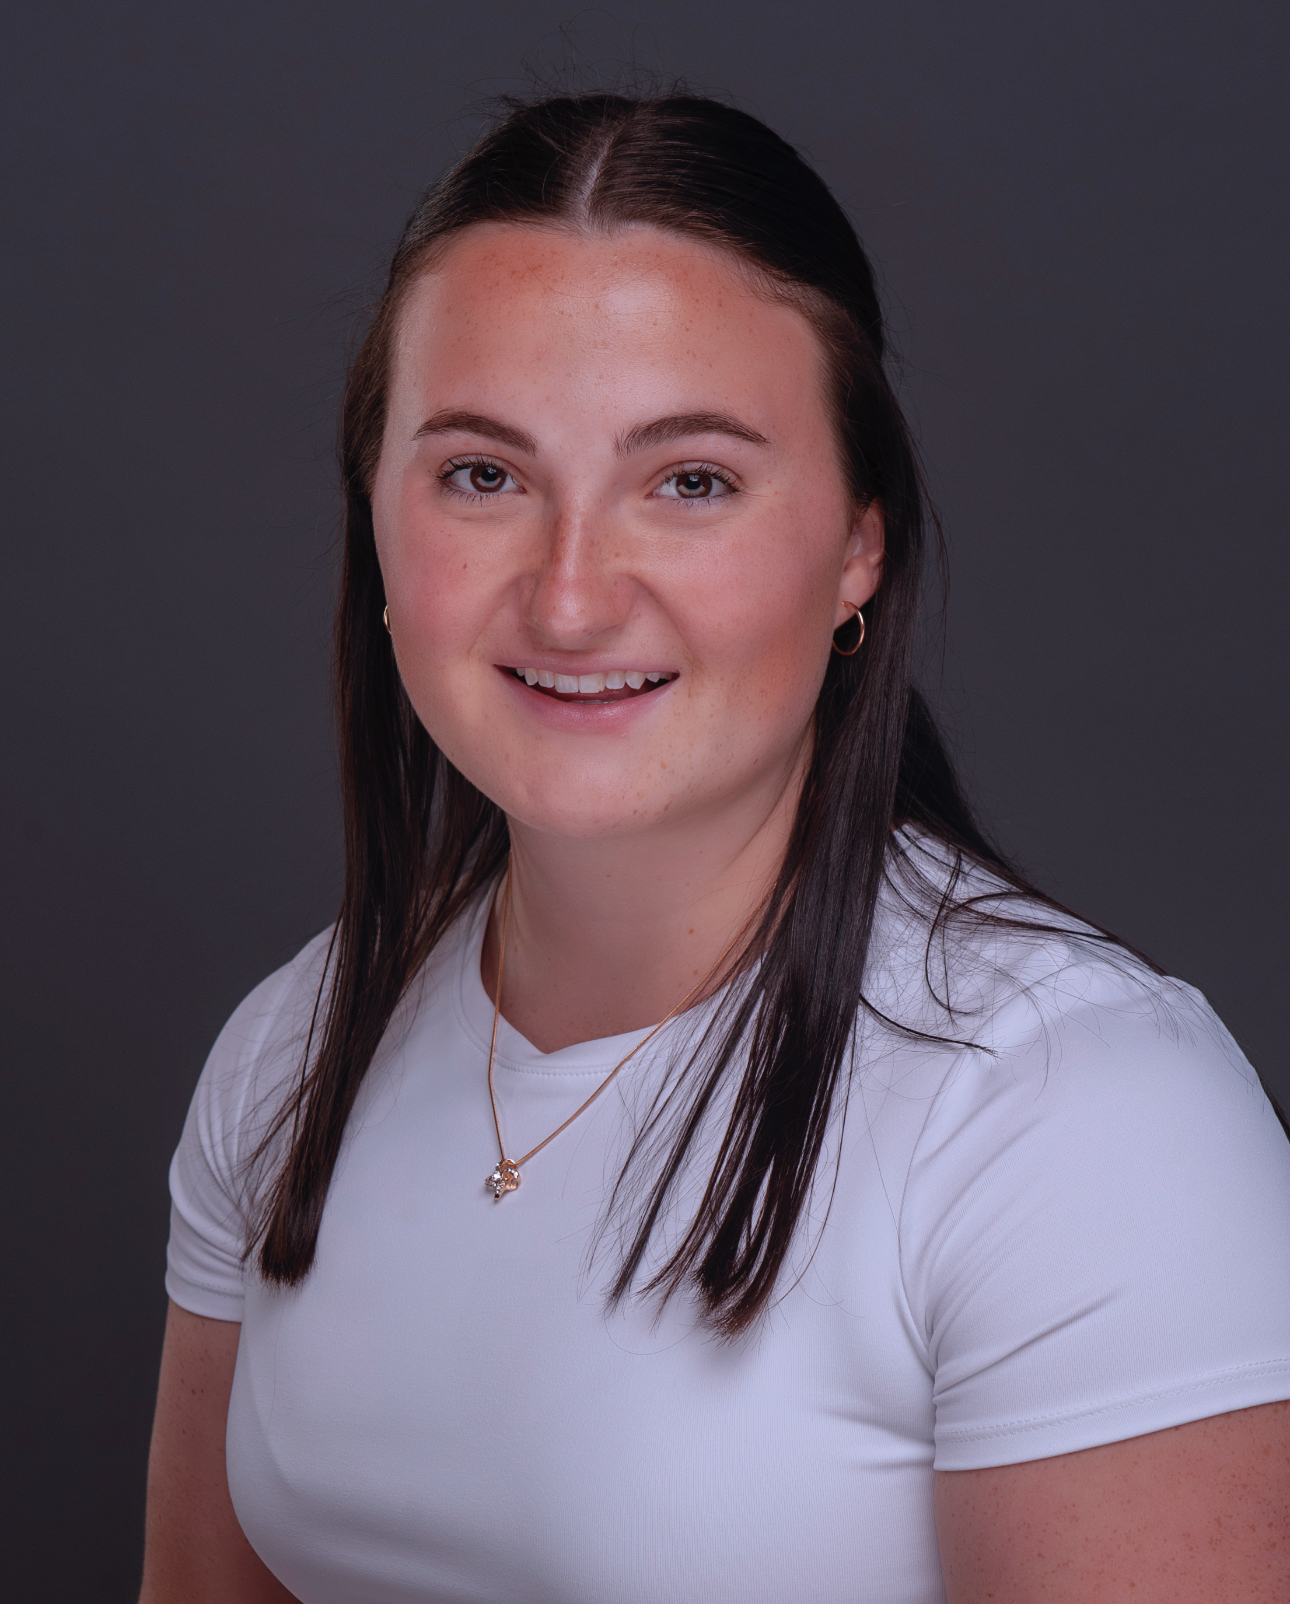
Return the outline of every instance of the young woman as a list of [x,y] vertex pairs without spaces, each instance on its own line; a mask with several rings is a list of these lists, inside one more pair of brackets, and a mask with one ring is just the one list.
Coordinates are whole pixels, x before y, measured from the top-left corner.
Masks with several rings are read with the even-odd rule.
[[883,326],[862,247],[823,184],[782,141],[751,117],[704,99],[583,97],[517,108],[420,204],[346,391],[342,445],[349,528],[336,639],[348,874],[339,921],[239,1007],[204,1069],[173,1169],[169,1317],[151,1462],[144,1604],[298,1598],[312,1604],[665,1601],[1283,1600],[1290,1592],[1290,1146],[1253,1073],[1200,997],[1044,899],[1000,859],[973,823],[908,669],[925,524],[914,454],[883,368]]

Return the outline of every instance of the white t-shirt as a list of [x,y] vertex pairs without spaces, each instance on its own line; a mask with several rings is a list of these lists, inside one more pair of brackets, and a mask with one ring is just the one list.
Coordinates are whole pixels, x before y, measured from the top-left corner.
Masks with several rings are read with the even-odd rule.
[[[1065,937],[978,937],[955,979],[976,1001],[943,1033],[973,1045],[923,1043],[862,1020],[847,1116],[834,1122],[819,1188],[776,1306],[752,1334],[726,1345],[697,1326],[687,1303],[603,1305],[620,1235],[597,1229],[629,1138],[703,1011],[667,1026],[574,1126],[525,1166],[521,1188],[497,1202],[484,1183],[497,1157],[485,1076],[493,1008],[479,980],[482,903],[446,938],[393,1024],[360,1093],[325,1209],[315,1267],[298,1291],[269,1288],[241,1263],[245,1158],[298,1066],[326,945],[321,937],[250,995],[221,1034],[200,1080],[173,1167],[168,1292],[186,1310],[243,1323],[227,1431],[229,1485],[240,1522],[262,1559],[305,1604],[842,1604],[930,1604],[943,1598],[932,1513],[932,1474],[1057,1455],[1290,1396],[1290,1148],[1247,1063],[1198,993]],[[645,1032],[540,1053],[502,1021],[495,1076],[509,1153],[523,1153],[561,1122]],[[926,1019],[925,927],[889,896],[876,929],[869,995],[887,1012]]]

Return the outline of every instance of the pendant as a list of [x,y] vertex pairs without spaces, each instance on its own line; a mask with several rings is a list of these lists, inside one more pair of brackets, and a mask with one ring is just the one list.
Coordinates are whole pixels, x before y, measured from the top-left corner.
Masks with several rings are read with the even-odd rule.
[[502,1157],[484,1184],[493,1190],[495,1200],[500,1200],[504,1194],[516,1190],[520,1184],[520,1172],[517,1164],[509,1159]]

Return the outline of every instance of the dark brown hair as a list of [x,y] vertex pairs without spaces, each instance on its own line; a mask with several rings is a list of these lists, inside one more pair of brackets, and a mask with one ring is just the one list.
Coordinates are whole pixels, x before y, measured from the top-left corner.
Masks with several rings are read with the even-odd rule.
[[879,501],[887,529],[883,585],[866,608],[864,651],[831,658],[815,711],[815,744],[785,862],[746,951],[757,956],[711,1047],[630,1235],[611,1294],[620,1297],[633,1286],[669,1196],[721,1085],[734,1083],[728,1123],[698,1211],[647,1287],[664,1292],[692,1287],[713,1324],[728,1336],[748,1327],[770,1300],[816,1170],[863,997],[867,949],[895,821],[908,821],[1021,892],[1031,893],[975,827],[910,668],[927,523],[915,452],[884,367],[885,333],[870,266],[852,227],[824,183],[790,146],[752,116],[706,98],[586,95],[515,106],[417,206],[396,249],[387,286],[350,372],[343,408],[341,458],[348,519],[336,641],[338,720],[346,853],[345,890],[318,1005],[318,1052],[307,1046],[298,1088],[281,1111],[261,1153],[286,1149],[262,1195],[253,1237],[262,1273],[276,1283],[297,1284],[310,1270],[331,1177],[355,1096],[403,994],[449,926],[500,874],[509,848],[505,816],[441,755],[418,720],[401,685],[381,620],[384,593],[373,540],[370,489],[384,428],[392,333],[407,289],[457,231],[485,221],[523,223],[596,231],[643,223],[712,244],[742,262],[768,294],[786,297],[810,319],[823,344],[844,467],[858,502]]

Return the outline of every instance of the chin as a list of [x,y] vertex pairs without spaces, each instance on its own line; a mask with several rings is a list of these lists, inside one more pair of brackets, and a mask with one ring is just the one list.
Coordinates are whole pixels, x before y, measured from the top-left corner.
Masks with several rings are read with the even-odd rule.
[[572,840],[595,840],[651,830],[666,818],[670,823],[674,815],[674,797],[645,798],[635,797],[628,803],[619,787],[598,788],[577,783],[577,796],[570,796],[571,783],[567,777],[549,787],[532,787],[517,795],[513,787],[506,787],[504,794],[493,794],[493,799],[517,825],[549,835],[566,837]]

